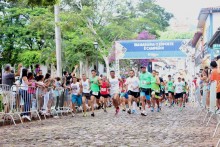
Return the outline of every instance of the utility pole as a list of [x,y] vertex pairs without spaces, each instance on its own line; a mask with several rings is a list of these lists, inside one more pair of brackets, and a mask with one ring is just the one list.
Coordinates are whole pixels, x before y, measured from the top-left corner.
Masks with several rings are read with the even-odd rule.
[[61,31],[59,25],[60,20],[59,17],[60,11],[59,4],[56,4],[54,7],[55,23],[55,35],[56,51],[56,55],[57,71],[57,75],[58,77],[62,77],[62,67],[61,52]]

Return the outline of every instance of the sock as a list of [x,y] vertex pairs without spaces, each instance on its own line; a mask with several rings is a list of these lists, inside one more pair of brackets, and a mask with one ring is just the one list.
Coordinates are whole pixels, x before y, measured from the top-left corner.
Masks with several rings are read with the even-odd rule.
[[133,110],[136,110],[137,104],[136,102],[133,102],[132,107]]

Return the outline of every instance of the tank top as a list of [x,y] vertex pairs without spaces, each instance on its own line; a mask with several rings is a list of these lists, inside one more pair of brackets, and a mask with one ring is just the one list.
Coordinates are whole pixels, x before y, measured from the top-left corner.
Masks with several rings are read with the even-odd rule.
[[79,91],[80,91],[80,87],[78,82],[74,83],[72,83],[71,86],[73,96],[74,95],[78,95]]
[[97,75],[96,77],[91,77],[90,79],[91,87],[91,91],[95,92],[99,92],[100,90],[98,83],[99,83]]
[[108,82],[102,82],[102,84],[100,92],[102,95],[106,95],[109,94],[108,87]]
[[152,85],[151,86],[153,91],[158,92],[160,92],[160,87],[156,82],[156,80],[157,82],[156,77],[152,77],[151,79],[151,83]]
[[21,89],[24,90],[28,90],[28,86],[23,79],[22,77]]
[[167,84],[168,91],[174,92],[173,85],[173,81],[168,81]]
[[119,91],[120,87],[119,89],[119,81],[117,77],[114,78],[114,79],[110,77],[109,80],[111,87],[110,86],[110,91],[113,92]]
[[82,80],[83,92],[84,93],[90,93],[89,88],[89,83],[88,79],[85,81]]

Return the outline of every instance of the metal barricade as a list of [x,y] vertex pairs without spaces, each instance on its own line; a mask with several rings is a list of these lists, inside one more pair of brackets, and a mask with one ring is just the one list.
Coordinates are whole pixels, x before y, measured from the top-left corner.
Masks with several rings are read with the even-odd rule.
[[[14,110],[16,114],[19,114],[24,119],[28,119],[30,122],[34,115],[35,114],[38,118],[40,120],[41,120],[40,116],[38,112],[39,112],[37,108],[38,108],[38,95],[36,93],[36,87],[30,86],[16,86],[15,88],[14,86],[12,92],[17,91],[14,93],[15,97],[15,106],[16,106]],[[23,124],[22,118],[21,121]]]
[[0,93],[1,101],[3,105],[3,108],[1,112],[0,113],[0,117],[4,118],[3,119],[3,124],[7,118],[8,119],[11,120],[14,124],[15,125],[16,125],[15,120],[17,118],[21,120],[19,121],[22,121],[21,118],[19,114],[15,113],[16,111],[15,112],[16,106],[16,102],[12,89],[13,88],[8,85],[2,84],[0,84]]

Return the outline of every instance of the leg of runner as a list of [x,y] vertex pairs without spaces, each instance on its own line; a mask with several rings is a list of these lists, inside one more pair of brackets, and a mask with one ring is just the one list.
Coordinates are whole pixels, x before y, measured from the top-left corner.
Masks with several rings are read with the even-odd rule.
[[92,95],[90,99],[90,102],[92,111],[91,116],[94,117],[95,116],[94,112],[94,108],[95,96]]
[[140,97],[142,105],[142,111],[141,115],[144,116],[148,115],[146,113],[146,107],[145,109],[146,103],[145,102],[147,98],[146,97],[145,92],[140,92]]
[[183,107],[185,107],[186,99],[186,93],[183,93]]
[[86,114],[87,110],[86,103],[86,96],[83,96],[82,99],[83,105],[83,109],[84,113],[83,111],[83,116],[86,117],[87,115]]
[[171,107],[173,103],[173,96],[171,92],[169,92],[168,95],[168,97],[170,105],[169,107]]
[[133,96],[132,95],[128,95],[128,104],[129,108],[127,112],[130,114],[131,114],[131,107]]
[[151,108],[151,112],[154,112],[155,104],[156,103],[155,98],[156,100],[155,96],[155,92],[152,92],[152,99],[151,100],[152,104]]
[[113,95],[113,103],[116,110],[114,111],[116,111],[115,115],[117,115],[120,109],[119,108],[119,103],[120,99],[119,98],[119,93],[118,95],[117,93]]
[[179,99],[179,103],[180,111],[182,111],[182,107],[183,99],[182,93]]
[[133,99],[132,108],[132,114],[137,114],[137,108],[138,98],[133,97],[132,101]]
[[107,105],[109,98],[104,98],[104,112],[107,112],[106,107],[107,109]]

